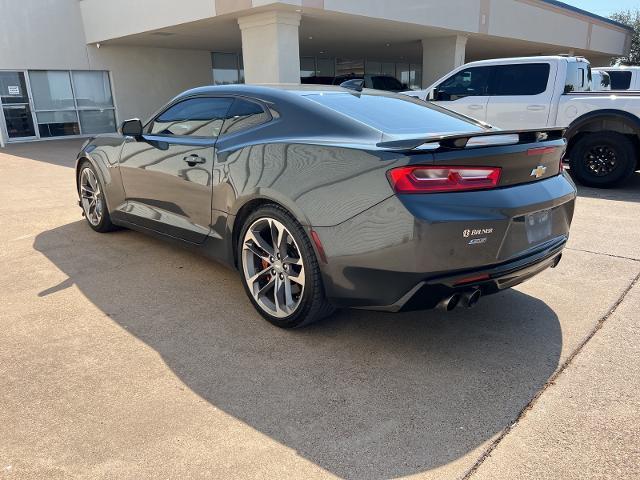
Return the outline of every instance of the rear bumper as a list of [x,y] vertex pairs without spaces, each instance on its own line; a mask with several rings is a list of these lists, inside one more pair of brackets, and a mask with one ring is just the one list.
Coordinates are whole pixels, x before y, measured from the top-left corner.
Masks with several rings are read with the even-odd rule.
[[[552,265],[567,241],[574,208],[575,187],[564,175],[550,179],[510,188],[457,194],[417,195],[406,198],[394,196],[340,225],[314,228],[323,245],[327,260],[321,267],[326,295],[335,306],[395,311],[403,309],[432,308],[448,293],[477,284],[457,285],[461,278],[489,274],[489,279],[480,286],[486,295],[517,284]],[[528,238],[524,220],[528,213],[550,210],[552,219],[549,232],[539,240]]]
[[[428,309],[435,308],[442,299],[457,293],[461,293],[472,288],[480,288],[482,295],[489,295],[514,286],[536,275],[549,267],[555,267],[560,261],[563,249],[567,241],[566,237],[546,243],[538,253],[510,262],[483,269],[458,273],[443,277],[426,279],[417,284],[394,304],[387,306],[371,307],[371,309],[395,312]],[[484,277],[485,275],[489,277],[482,280],[472,280],[467,282],[463,280],[474,277]]]

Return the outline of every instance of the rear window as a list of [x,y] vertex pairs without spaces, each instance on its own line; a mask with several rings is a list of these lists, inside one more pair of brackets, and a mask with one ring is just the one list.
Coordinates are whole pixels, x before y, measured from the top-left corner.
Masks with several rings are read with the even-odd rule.
[[413,134],[471,132],[483,130],[480,126],[463,117],[448,111],[407,96],[406,99],[398,97],[378,95],[343,93],[309,94],[307,98],[338,112],[353,118],[380,131],[391,134]]
[[533,63],[529,64],[522,64],[500,65],[494,67],[494,77],[495,86],[489,94],[499,96],[538,95],[546,90],[548,82],[550,70],[550,65],[547,63]]
[[609,74],[611,82],[611,90],[626,90],[630,88],[632,73],[631,71],[607,71]]

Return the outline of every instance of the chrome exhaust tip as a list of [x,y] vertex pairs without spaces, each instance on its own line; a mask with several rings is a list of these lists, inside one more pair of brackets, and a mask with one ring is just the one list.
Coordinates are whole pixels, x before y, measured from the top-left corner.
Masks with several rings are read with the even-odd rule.
[[437,308],[446,312],[450,312],[456,308],[460,300],[460,295],[456,293],[448,297],[446,297],[438,303]]
[[466,308],[471,308],[477,304],[482,294],[480,288],[474,288],[476,289],[469,290],[463,293],[461,301]]

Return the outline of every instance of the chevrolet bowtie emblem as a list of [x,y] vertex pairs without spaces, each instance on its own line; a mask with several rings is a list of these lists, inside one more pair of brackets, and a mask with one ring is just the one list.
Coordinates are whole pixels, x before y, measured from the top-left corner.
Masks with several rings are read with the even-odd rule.
[[539,178],[544,175],[547,169],[547,167],[539,165],[540,166],[538,166],[532,170],[530,176],[537,178]]

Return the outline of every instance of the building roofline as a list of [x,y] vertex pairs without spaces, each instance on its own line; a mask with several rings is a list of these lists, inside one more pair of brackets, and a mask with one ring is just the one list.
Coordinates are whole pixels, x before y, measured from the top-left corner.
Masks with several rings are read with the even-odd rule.
[[587,16],[601,21],[607,23],[614,25],[629,31],[632,32],[635,30],[633,28],[623,23],[596,14],[580,8],[565,3],[557,0],[538,0],[544,3],[549,4],[559,8],[567,10]]

